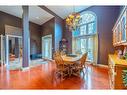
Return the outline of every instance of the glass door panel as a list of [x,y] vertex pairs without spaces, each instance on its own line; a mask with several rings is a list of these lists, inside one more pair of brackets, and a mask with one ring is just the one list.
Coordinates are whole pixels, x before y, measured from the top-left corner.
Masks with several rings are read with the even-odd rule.
[[49,39],[45,39],[44,42],[44,52],[45,58],[51,57],[50,56],[50,51],[49,53],[50,49],[50,44]]
[[87,52],[87,39],[81,39],[81,52],[83,53]]

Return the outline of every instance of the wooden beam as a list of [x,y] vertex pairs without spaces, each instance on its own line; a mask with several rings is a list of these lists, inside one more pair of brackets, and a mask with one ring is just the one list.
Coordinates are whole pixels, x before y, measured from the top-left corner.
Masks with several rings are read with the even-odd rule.
[[44,5],[42,6],[38,6],[49,13],[54,16],[59,18],[63,20],[63,18],[62,18],[52,11],[45,6]]

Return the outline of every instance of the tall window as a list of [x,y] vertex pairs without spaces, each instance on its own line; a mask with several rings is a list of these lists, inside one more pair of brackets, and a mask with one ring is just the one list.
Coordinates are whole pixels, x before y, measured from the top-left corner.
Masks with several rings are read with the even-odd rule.
[[86,12],[82,14],[81,15],[81,20],[79,24],[79,29],[77,31],[73,31],[72,34],[73,38],[72,42],[73,44],[72,48],[73,46],[73,53],[78,53],[82,54],[86,52],[88,52],[88,56],[87,60],[94,62],[97,60],[97,55],[96,55],[98,51],[97,50],[98,46],[97,48],[98,44],[97,46],[98,42],[97,44],[98,40],[97,42],[97,33],[96,29],[97,31],[96,26],[97,26],[96,23],[97,19],[95,14],[92,12]]

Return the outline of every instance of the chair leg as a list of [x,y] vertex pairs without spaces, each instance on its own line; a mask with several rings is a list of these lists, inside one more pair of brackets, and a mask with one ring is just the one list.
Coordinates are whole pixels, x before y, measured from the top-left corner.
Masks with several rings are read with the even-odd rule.
[[74,74],[73,72],[73,75],[80,77],[81,70],[77,70]]
[[60,80],[63,80],[63,73],[61,72]]

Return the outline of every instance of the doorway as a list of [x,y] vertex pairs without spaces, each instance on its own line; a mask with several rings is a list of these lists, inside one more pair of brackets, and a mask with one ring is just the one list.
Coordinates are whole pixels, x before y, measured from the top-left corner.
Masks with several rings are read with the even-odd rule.
[[42,37],[42,57],[48,59],[52,59],[52,35],[49,35]]
[[0,66],[4,66],[5,60],[5,37],[2,35],[0,35]]
[[22,66],[22,37],[21,36],[9,35],[4,36],[6,37],[6,62],[7,68],[12,70],[13,69],[20,69]]

